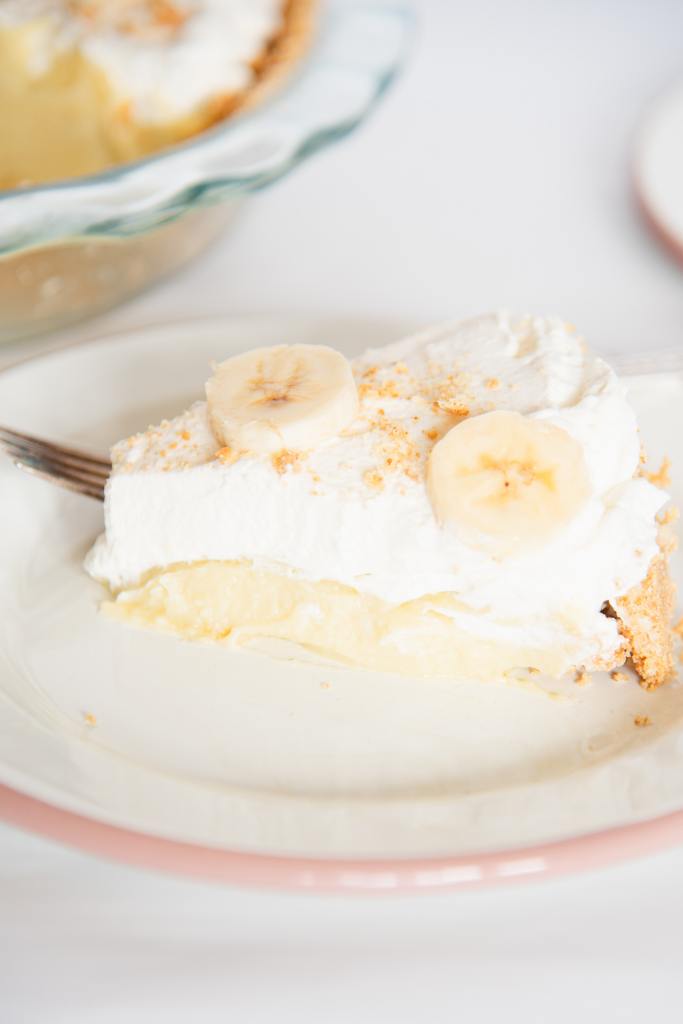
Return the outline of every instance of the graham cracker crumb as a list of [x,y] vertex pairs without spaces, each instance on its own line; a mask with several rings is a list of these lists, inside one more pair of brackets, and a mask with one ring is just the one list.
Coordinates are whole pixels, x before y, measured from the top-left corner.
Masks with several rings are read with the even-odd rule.
[[383,466],[390,471],[399,471],[411,479],[416,480],[420,478],[419,468],[421,453],[419,448],[403,425],[386,417],[379,410],[379,416],[370,424],[373,428],[381,432],[384,436],[382,442],[376,446],[376,454]]
[[185,430],[181,431],[180,436],[183,440],[188,441],[189,441],[191,437],[191,433],[187,429],[183,429]]
[[498,390],[501,386],[501,381],[497,378],[487,378],[484,382],[485,387],[490,390]]
[[144,41],[160,38],[173,37],[182,27],[190,15],[189,11],[183,9],[169,0],[140,0],[136,3],[107,3],[102,0],[69,0],[69,8],[73,13],[95,28],[98,24]]
[[468,377],[463,373],[452,372],[444,375],[440,368],[437,373],[430,365],[430,370],[433,379],[429,381],[420,389],[422,395],[430,401],[432,411],[438,414],[446,414],[462,418],[469,416],[470,412],[467,402],[467,389]]
[[541,673],[539,668],[533,666],[529,666],[527,669],[529,675],[534,676],[540,675]]
[[614,669],[624,665],[629,655],[629,649],[627,643],[623,642],[613,656],[596,658],[593,662],[592,667],[592,671],[599,672],[609,672]]
[[454,417],[461,419],[467,418],[470,414],[470,410],[466,405],[454,401],[450,402],[446,399],[441,398],[432,401],[431,408],[434,413],[446,413]]
[[224,446],[215,453],[214,458],[225,465],[230,465],[239,460],[240,455],[229,446]]
[[89,712],[83,712],[83,718],[86,725],[93,727],[97,725],[97,718],[93,713]]
[[428,429],[423,431],[424,435],[428,439],[432,441],[436,441],[439,435],[437,429]]
[[613,610],[618,622],[618,627],[628,646],[628,651],[644,689],[653,690],[670,680],[674,673],[673,650],[673,637],[671,622],[675,600],[675,587],[670,578],[668,571],[666,546],[659,539],[664,551],[652,561],[646,578],[622,597],[615,601]]
[[654,472],[645,472],[644,475],[653,485],[666,489],[671,485],[671,462],[668,457],[664,457],[659,469]]
[[271,463],[278,474],[282,475],[290,468],[297,472],[300,468],[300,462],[302,458],[302,453],[294,450],[283,449],[271,455]]
[[683,639],[683,615],[678,620],[673,627],[673,631],[675,634]]
[[181,9],[168,0],[152,0],[151,7],[154,20],[157,25],[173,30],[175,30],[182,26],[187,20],[189,16],[189,12]]
[[367,470],[363,475],[363,480],[366,485],[372,489],[377,490],[381,490],[384,486],[384,479],[379,471],[375,470]]
[[680,513],[677,507],[673,505],[669,505],[666,509],[657,516],[657,522],[662,526],[670,525],[678,521]]
[[388,380],[381,383],[369,382],[362,382],[358,387],[358,393],[361,399],[366,398],[376,399],[385,398],[397,398],[401,397],[401,393],[396,382],[392,380]]
[[629,676],[625,673],[621,671],[615,670],[610,673],[611,679],[616,682],[620,683],[624,682],[628,682]]
[[650,726],[652,723],[650,717],[646,715],[636,715],[633,720],[635,726],[641,728]]
[[581,668],[576,670],[575,675],[575,681],[577,685],[581,687],[586,686],[590,682],[590,678],[588,673],[585,668]]

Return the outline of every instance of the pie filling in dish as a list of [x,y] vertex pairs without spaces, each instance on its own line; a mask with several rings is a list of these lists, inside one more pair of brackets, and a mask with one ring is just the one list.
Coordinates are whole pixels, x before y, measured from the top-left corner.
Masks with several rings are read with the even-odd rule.
[[570,672],[615,669],[630,658],[643,686],[654,689],[673,675],[671,618],[675,593],[666,564],[674,543],[669,495],[645,471],[636,418],[612,369],[589,350],[571,326],[557,319],[499,314],[434,328],[352,360],[323,345],[292,345],[252,350],[215,365],[205,395],[186,412],[115,445],[105,502],[105,531],[87,557],[87,571],[113,592],[103,609],[113,618],[190,638],[240,645],[257,638],[278,638],[351,665],[417,675],[489,680],[522,671],[558,677]]
[[314,0],[1,0],[0,17],[0,190],[96,173],[126,161],[137,159],[194,136],[258,99],[292,67],[304,51],[310,35]]

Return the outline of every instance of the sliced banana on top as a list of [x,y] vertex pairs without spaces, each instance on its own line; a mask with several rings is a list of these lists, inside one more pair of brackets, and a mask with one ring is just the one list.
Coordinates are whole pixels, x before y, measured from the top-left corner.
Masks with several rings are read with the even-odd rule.
[[320,443],[337,435],[354,419],[358,411],[358,395],[349,362],[341,353],[327,346],[296,344],[255,349],[233,357],[215,366],[213,375],[206,384],[209,416],[213,430],[220,442],[237,450],[258,453],[271,453],[284,448],[300,451],[317,447]]
[[505,554],[538,546],[550,538],[575,516],[590,493],[589,477],[581,445],[562,428],[515,412],[495,411],[468,418],[452,428],[431,450],[428,469],[428,488],[436,515],[441,522],[453,524],[472,535],[492,540],[496,549]]

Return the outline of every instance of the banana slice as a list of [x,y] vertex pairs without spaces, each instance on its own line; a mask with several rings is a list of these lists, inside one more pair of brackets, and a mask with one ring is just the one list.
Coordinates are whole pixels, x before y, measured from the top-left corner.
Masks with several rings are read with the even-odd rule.
[[317,447],[320,443],[339,434],[355,417],[358,411],[358,396],[349,361],[337,351],[325,346],[299,344],[255,349],[229,359],[215,366],[213,375],[206,385],[210,421],[215,434],[221,443],[237,450],[269,454],[284,448],[300,451]]
[[581,445],[564,430],[554,425],[513,412],[495,411],[467,419],[452,428],[432,449],[428,467],[428,489],[437,518],[494,543],[496,549],[505,554],[538,546],[550,538],[575,516],[591,491]]

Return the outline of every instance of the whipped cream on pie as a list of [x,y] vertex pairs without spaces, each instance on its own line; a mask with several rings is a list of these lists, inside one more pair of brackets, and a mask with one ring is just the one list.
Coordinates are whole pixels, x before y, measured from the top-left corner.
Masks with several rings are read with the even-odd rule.
[[120,102],[130,102],[132,115],[140,121],[161,122],[187,114],[212,97],[240,92],[249,86],[254,76],[253,63],[283,24],[283,0],[4,0],[0,5],[0,27],[28,26],[23,41],[29,70],[37,78],[45,74],[67,52],[77,50],[105,74],[109,85]]
[[312,28],[314,0],[0,0],[0,190],[89,174],[159,151],[196,135],[253,102],[274,85],[304,52]]
[[[105,509],[106,530],[87,559],[88,571],[118,593],[114,614],[196,637],[203,629],[192,618],[191,586],[241,587],[246,605],[259,588],[270,587],[280,603],[267,622],[228,622],[240,612],[233,605],[206,627],[206,635],[248,639],[252,635],[276,635],[325,651],[369,666],[451,674],[457,665],[482,678],[513,667],[536,666],[555,675],[579,666],[604,667],[622,663],[626,650],[618,617],[603,612],[643,583],[660,554],[657,515],[669,496],[640,473],[641,448],[636,418],[612,369],[589,350],[573,328],[556,318],[489,316],[459,324],[446,324],[381,349],[368,351],[351,362],[358,393],[358,413],[339,434],[303,450],[238,451],[216,437],[206,402],[115,446]],[[440,518],[428,484],[432,452],[458,424],[484,424],[490,413],[514,414],[535,432],[561,433],[582,465],[575,494],[554,528],[526,543],[489,543],[489,537]],[[325,624],[339,613],[343,640],[334,641]],[[177,609],[182,581],[184,611],[174,619],[168,596],[173,590]],[[522,461],[514,467],[517,475],[534,471]],[[498,458],[494,433],[490,459]]]

